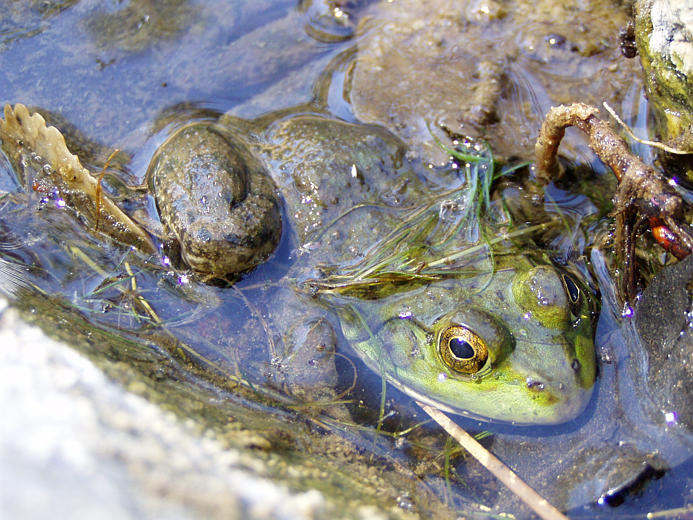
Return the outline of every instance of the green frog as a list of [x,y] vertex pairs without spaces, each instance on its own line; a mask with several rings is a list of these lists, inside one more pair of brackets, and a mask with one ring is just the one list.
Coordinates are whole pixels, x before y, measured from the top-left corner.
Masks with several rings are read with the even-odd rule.
[[530,236],[529,228],[515,230],[506,222],[493,227],[490,219],[477,219],[478,192],[470,188],[493,162],[482,158],[475,165],[438,173],[409,162],[403,143],[383,127],[339,121],[307,106],[249,121],[223,114],[217,121],[200,121],[182,125],[158,148],[149,167],[149,178],[165,234],[179,243],[181,260],[206,277],[225,276],[248,270],[265,260],[278,243],[283,228],[293,247],[294,262],[283,281],[294,289],[273,314],[277,328],[284,331],[283,320],[321,325],[308,327],[311,348],[321,348],[335,337],[324,318],[325,308],[336,315],[344,338],[366,364],[408,395],[445,410],[483,420],[527,424],[558,424],[575,418],[588,402],[595,379],[591,295],[577,278],[551,263],[541,251],[522,253],[512,242]]
[[[336,312],[344,336],[366,364],[401,390],[419,400],[449,411],[481,419],[526,424],[559,424],[577,417],[588,401],[595,378],[591,295],[575,277],[555,266],[541,254],[519,253],[507,240],[485,247],[482,239],[495,233],[482,222],[475,238],[460,225],[475,226],[465,208],[475,203],[467,186],[435,186],[406,159],[405,147],[396,137],[381,127],[343,122],[316,113],[300,114],[266,118],[252,123],[224,115],[217,123],[200,123],[200,131],[211,132],[215,141],[223,136],[227,153],[243,155],[239,162],[256,165],[266,178],[271,175],[286,205],[285,218],[300,256],[289,276],[299,292],[312,293],[317,301]],[[179,139],[173,138],[159,149],[152,165],[155,195],[157,183],[184,178],[181,172],[162,162],[162,157],[209,155],[192,146],[182,151]],[[163,223],[173,227],[179,213],[208,212],[205,206],[173,211],[172,205],[157,197]],[[258,204],[248,204],[248,218],[254,221]],[[220,274],[227,273],[228,266],[220,263]],[[461,254],[478,247],[479,253]],[[191,131],[187,125],[177,135]],[[193,195],[180,200],[196,201]]]

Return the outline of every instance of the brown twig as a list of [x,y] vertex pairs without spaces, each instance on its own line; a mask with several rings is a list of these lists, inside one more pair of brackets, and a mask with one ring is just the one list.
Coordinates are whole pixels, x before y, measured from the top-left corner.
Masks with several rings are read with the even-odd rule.
[[561,174],[557,160],[557,151],[567,127],[572,126],[578,128],[587,135],[590,147],[603,162],[612,169],[619,182],[619,186],[614,197],[614,209],[613,214],[616,218],[616,228],[615,247],[624,264],[629,293],[634,274],[633,257],[634,234],[640,222],[647,219],[657,241],[681,260],[693,251],[693,236],[688,226],[679,224],[683,216],[684,202],[681,196],[661,173],[645,163],[636,155],[631,152],[626,142],[605,121],[598,119],[598,108],[589,105],[577,103],[550,108],[545,119],[535,146],[537,179],[546,184]]

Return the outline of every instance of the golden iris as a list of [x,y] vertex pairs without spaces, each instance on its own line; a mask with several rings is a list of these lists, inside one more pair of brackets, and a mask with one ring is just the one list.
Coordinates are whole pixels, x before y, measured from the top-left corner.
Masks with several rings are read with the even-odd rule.
[[488,358],[488,349],[482,338],[466,327],[459,325],[452,325],[444,329],[440,335],[438,341],[438,351],[444,363],[450,368],[458,372],[468,374],[474,374],[483,368]]

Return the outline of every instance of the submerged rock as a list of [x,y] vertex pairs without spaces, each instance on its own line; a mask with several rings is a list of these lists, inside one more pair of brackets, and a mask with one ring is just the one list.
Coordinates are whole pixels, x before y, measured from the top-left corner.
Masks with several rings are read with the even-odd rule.
[[636,310],[636,328],[648,355],[647,367],[649,394],[655,407],[661,411],[661,421],[669,423],[673,428],[677,423],[693,431],[693,397],[690,382],[693,378],[693,300],[691,281],[693,281],[693,257],[689,256],[678,264],[664,268],[650,283],[644,292]]
[[358,53],[350,76],[349,95],[356,117],[365,122],[378,123],[392,130],[427,161],[441,161],[445,155],[436,144],[432,133],[442,138],[457,135],[483,138],[489,141],[495,154],[500,157],[529,156],[544,115],[551,105],[577,101],[598,104],[605,100],[617,107],[631,87],[637,63],[622,58],[618,43],[619,28],[627,22],[627,11],[611,2],[524,2],[520,0],[513,2],[437,0],[431,1],[401,0],[397,2],[378,2],[369,7],[358,29]]
[[305,519],[324,518],[329,508],[327,499],[319,491],[293,492],[263,475],[267,470],[263,463],[204,435],[154,404],[125,390],[122,386],[110,380],[91,362],[73,349],[48,338],[38,328],[22,323],[16,310],[7,310],[7,304],[3,299],[0,324],[0,403],[5,411],[0,436],[0,512],[8,518],[45,518],[84,516],[104,518],[295,518]]

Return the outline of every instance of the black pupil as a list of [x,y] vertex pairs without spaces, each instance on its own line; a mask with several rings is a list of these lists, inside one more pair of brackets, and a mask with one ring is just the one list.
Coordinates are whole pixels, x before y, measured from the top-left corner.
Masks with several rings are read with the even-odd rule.
[[564,275],[564,282],[567,290],[569,294],[570,300],[574,303],[578,301],[579,297],[579,289],[571,279],[570,277]]
[[449,346],[452,353],[456,358],[461,359],[469,359],[474,357],[475,352],[471,345],[466,341],[458,337],[453,337],[449,342]]

